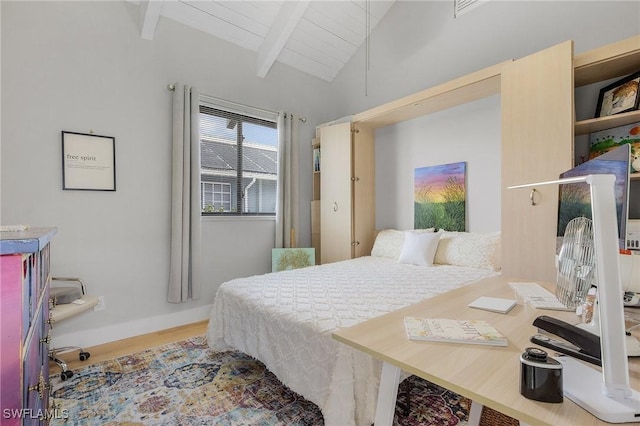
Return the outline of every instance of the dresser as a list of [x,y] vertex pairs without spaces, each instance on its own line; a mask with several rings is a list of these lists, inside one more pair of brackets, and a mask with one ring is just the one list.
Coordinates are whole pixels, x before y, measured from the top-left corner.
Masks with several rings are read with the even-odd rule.
[[48,401],[49,393],[49,366],[48,361],[49,329],[50,242],[56,232],[56,228],[30,228],[23,231],[0,232],[0,406],[3,410],[0,414],[0,424],[5,425],[33,425],[46,424],[49,413]]

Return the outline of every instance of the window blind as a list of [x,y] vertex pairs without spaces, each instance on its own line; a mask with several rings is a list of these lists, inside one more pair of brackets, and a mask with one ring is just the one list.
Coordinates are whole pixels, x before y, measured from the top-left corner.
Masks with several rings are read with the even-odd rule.
[[277,187],[278,134],[276,121],[277,113],[271,112],[212,98],[203,98],[200,103],[201,163],[201,194],[203,214],[263,215],[275,215]]

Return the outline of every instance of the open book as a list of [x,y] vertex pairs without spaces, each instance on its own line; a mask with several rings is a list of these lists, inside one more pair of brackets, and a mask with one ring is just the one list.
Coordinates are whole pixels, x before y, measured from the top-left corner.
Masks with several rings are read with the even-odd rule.
[[496,329],[486,321],[478,320],[433,319],[431,318],[409,317],[405,317],[404,320],[407,335],[410,340],[419,340],[439,342],[449,342],[471,344],[478,344],[496,346],[508,346],[507,339]]

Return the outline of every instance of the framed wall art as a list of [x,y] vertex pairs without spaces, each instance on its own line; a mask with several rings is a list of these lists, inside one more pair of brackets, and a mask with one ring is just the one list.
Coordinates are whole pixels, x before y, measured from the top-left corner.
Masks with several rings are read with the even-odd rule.
[[63,190],[83,190],[116,191],[115,158],[115,138],[113,137],[90,134],[62,131],[62,174]]
[[640,98],[639,94],[640,72],[636,72],[601,89],[600,92],[596,110],[595,117],[601,117],[608,116],[638,109]]
[[416,168],[414,172],[414,229],[424,229],[432,227],[449,231],[466,231],[466,162],[455,163]]

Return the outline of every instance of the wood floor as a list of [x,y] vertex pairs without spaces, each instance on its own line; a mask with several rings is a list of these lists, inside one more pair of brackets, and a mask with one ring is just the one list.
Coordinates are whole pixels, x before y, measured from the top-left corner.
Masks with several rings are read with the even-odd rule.
[[[68,364],[68,368],[72,370],[122,356],[138,352],[154,347],[170,343],[205,334],[207,328],[208,320],[204,320],[199,322],[137,336],[83,349],[91,354],[90,358],[85,361],[78,361],[78,351],[73,351],[61,354],[61,358]],[[56,374],[60,372],[60,368],[55,364],[51,362],[50,367],[51,374]]]

